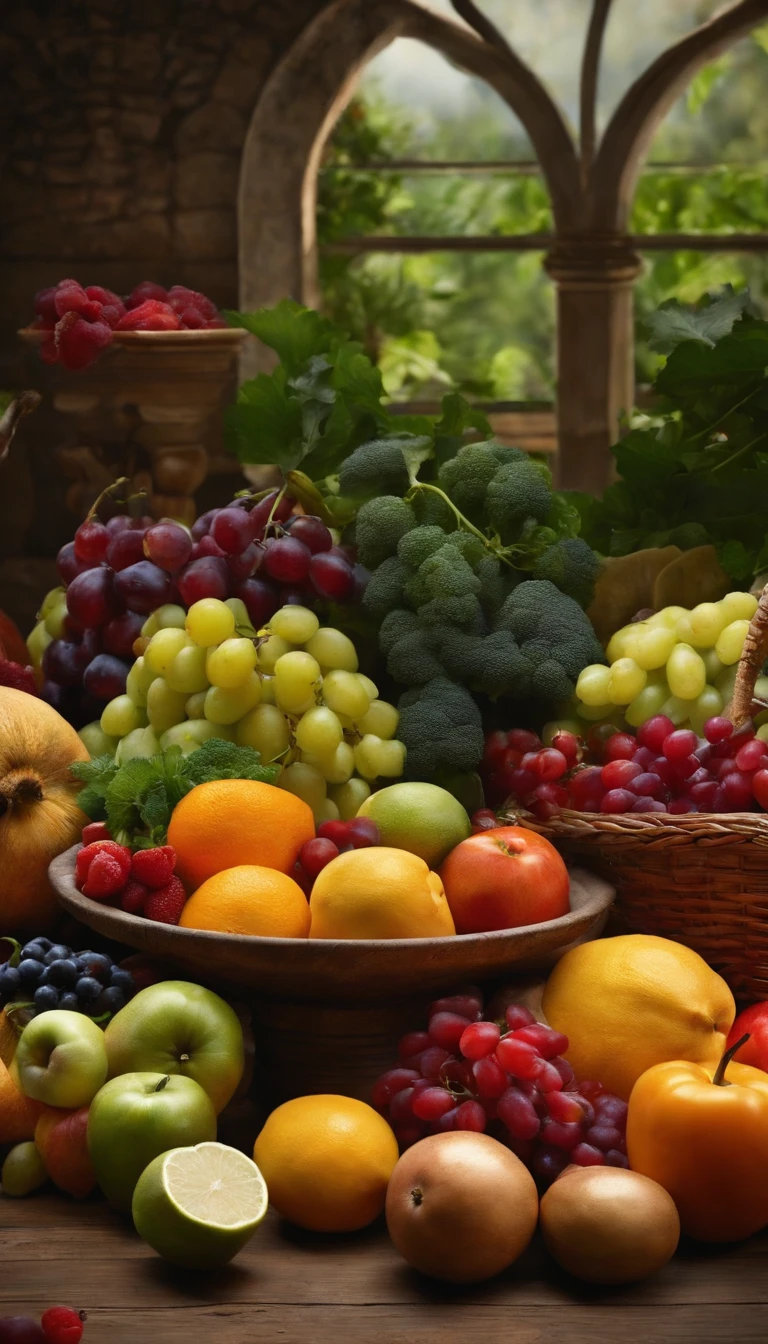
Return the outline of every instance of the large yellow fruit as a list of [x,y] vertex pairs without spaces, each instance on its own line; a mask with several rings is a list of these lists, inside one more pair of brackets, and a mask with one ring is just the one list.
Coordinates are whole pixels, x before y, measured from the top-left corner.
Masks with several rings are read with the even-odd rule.
[[87,820],[75,802],[80,785],[69,774],[71,762],[89,759],[88,752],[73,728],[46,702],[23,692],[0,687],[0,903],[0,932],[41,934],[52,921],[56,908],[56,898],[48,878],[48,867],[53,858],[76,843]]
[[347,851],[334,859],[321,870],[314,883],[310,898],[311,924],[309,937],[315,939],[399,939],[455,935],[456,930],[440,877],[429,869],[424,860],[404,850],[380,846]]
[[256,1141],[253,1156],[267,1184],[270,1204],[287,1220],[307,1229],[324,1232],[354,1232],[372,1222],[383,1211],[388,1182],[398,1160],[398,1142],[385,1120],[366,1103],[345,1096],[324,1094],[307,1096],[288,1101],[272,1112]]
[[558,962],[546,983],[541,1004],[549,1024],[569,1037],[567,1056],[578,1078],[599,1080],[607,1090],[627,1100],[636,1079],[652,1065],[677,1058],[704,1064],[719,1059],[735,1015],[735,1002],[726,982],[691,949],[661,937],[635,934],[596,940],[573,948]]

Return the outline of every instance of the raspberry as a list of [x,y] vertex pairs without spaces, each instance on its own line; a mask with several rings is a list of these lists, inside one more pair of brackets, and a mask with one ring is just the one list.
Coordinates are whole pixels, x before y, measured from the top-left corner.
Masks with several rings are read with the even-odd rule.
[[221,329],[226,328],[228,324],[221,318],[217,317],[207,321],[203,324],[205,329]]
[[37,696],[37,689],[33,671],[31,667],[23,667],[17,663],[0,658],[0,686],[6,687],[25,692],[31,695]]
[[168,297],[167,290],[154,282],[144,281],[139,283],[125,300],[125,308],[129,310],[137,308],[147,300],[155,300],[165,303]]
[[117,862],[120,868],[124,882],[128,880],[131,870],[131,854],[129,849],[116,843],[112,840],[100,840],[89,844],[79,851],[77,856],[75,880],[79,889],[83,890],[83,883],[88,875],[92,863],[98,853],[105,852]]
[[94,857],[89,866],[87,876],[81,888],[84,895],[97,900],[105,900],[119,892],[125,884],[125,877],[120,862],[102,848],[101,852]]
[[83,829],[82,834],[82,842],[85,847],[98,842],[112,840],[105,822],[101,821],[88,823]]
[[117,324],[116,329],[121,331],[142,330],[176,330],[180,329],[179,319],[170,306],[166,303],[152,299],[148,299],[138,306],[128,311],[122,316]]
[[140,882],[153,889],[159,889],[166,886],[172,878],[176,862],[176,852],[171,846],[163,846],[158,848],[138,851],[133,855],[131,872],[133,877]]
[[82,1337],[84,1324],[87,1318],[85,1312],[77,1312],[67,1307],[60,1306],[50,1308],[44,1312],[41,1318],[41,1325],[47,1344],[78,1344]]
[[98,321],[88,322],[74,312],[67,312],[59,321],[55,329],[55,344],[59,360],[64,368],[70,371],[80,371],[93,364],[103,349],[112,342],[112,329],[104,322]]
[[197,308],[189,307],[179,313],[179,317],[182,327],[192,330],[204,328],[206,320]]
[[147,919],[174,925],[178,925],[181,914],[187,899],[186,892],[179,878],[173,876],[169,883],[162,888],[151,892],[144,908],[144,914]]
[[124,912],[138,916],[144,912],[145,905],[151,890],[143,883],[131,878],[120,894],[120,907]]
[[34,311],[43,321],[45,325],[52,328],[58,319],[55,303],[56,290],[54,286],[38,290],[34,300]]
[[187,309],[196,309],[204,319],[209,320],[217,317],[218,313],[216,307],[212,301],[202,293],[177,284],[168,291],[168,302],[175,312],[180,314]]
[[114,328],[125,312],[125,307],[121,298],[112,292],[100,286],[88,286],[85,291],[89,298],[101,304],[101,320],[107,324],[110,328]]
[[53,301],[56,313],[59,318],[70,312],[80,313],[91,302],[79,282],[73,279],[66,279],[59,282],[55,288]]

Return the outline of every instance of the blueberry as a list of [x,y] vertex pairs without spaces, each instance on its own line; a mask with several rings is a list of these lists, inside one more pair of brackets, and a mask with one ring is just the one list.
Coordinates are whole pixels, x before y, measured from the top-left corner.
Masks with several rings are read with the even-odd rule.
[[38,1012],[42,1012],[55,1009],[59,1006],[59,991],[52,985],[42,985],[35,991],[34,998],[34,1002]]
[[50,984],[63,989],[73,989],[78,978],[78,970],[73,960],[69,958],[54,962],[45,968],[43,975],[43,984]]
[[113,986],[104,990],[100,996],[97,1005],[99,1012],[109,1012],[116,1013],[125,1005],[125,997],[123,991],[118,987]]
[[18,995],[21,989],[21,979],[19,975],[18,969],[6,965],[0,972],[0,995],[5,1001],[9,1001]]
[[43,936],[39,936],[34,940],[42,949],[44,953],[47,953],[53,945],[52,940],[49,939]]
[[43,948],[40,940],[36,939],[26,944],[22,949],[21,954],[22,960],[27,959],[32,959],[41,962],[44,960],[47,949]]
[[58,1005],[59,1009],[76,1012],[80,1010],[79,1002],[76,994],[70,990],[60,995]]
[[114,967],[111,974],[110,983],[110,988],[119,988],[123,993],[126,999],[133,996],[135,992],[135,982],[131,973],[118,967]]
[[77,980],[75,987],[75,991],[79,1000],[83,1003],[89,1003],[96,1000],[102,991],[102,985],[94,978],[90,976],[84,976]]
[[19,964],[18,969],[21,985],[23,989],[31,992],[37,987],[45,971],[44,967],[40,961],[30,958],[25,958]]
[[72,951],[69,947],[59,944],[51,947],[45,955],[45,964],[50,965],[54,962],[59,960],[72,958]]
[[87,955],[80,953],[78,959],[83,966],[86,976],[95,978],[103,985],[109,984],[113,965],[112,961],[108,956],[98,953],[91,953]]

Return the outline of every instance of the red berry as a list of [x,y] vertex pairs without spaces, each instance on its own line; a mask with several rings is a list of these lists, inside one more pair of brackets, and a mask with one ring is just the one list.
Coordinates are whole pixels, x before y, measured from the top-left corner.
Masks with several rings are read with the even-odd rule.
[[82,1336],[84,1323],[87,1318],[85,1312],[77,1312],[67,1307],[59,1306],[46,1309],[41,1318],[41,1325],[47,1344],[78,1344]]
[[534,1024],[536,1020],[533,1013],[524,1004],[513,1003],[508,1006],[505,1011],[505,1019],[508,1029],[513,1032],[525,1026]]
[[337,820],[323,822],[317,829],[317,837],[332,841],[338,848],[349,843],[349,838],[347,828],[348,822]]
[[317,837],[304,843],[299,852],[299,861],[309,877],[313,879],[335,858],[339,856],[339,848],[332,840],[322,837]]
[[768,811],[768,768],[757,770],[751,777],[751,785],[753,794],[760,807],[764,810]]
[[176,865],[176,853],[172,846],[167,845],[159,848],[139,850],[132,856],[131,872],[133,877],[139,882],[152,889],[159,889],[166,886],[170,881]]
[[106,823],[102,821],[88,823],[83,829],[82,834],[83,845],[86,847],[94,843],[111,839]]
[[375,1084],[372,1093],[372,1104],[378,1109],[382,1110],[388,1106],[394,1095],[412,1085],[420,1076],[416,1070],[402,1067],[390,1070],[381,1076]]
[[120,908],[126,913],[137,915],[143,914],[145,905],[150,893],[150,888],[144,884],[132,878],[126,884],[120,895]]
[[605,1162],[605,1155],[598,1148],[586,1143],[580,1143],[571,1150],[571,1160],[576,1164],[582,1166],[603,1165]]
[[462,1034],[459,1043],[459,1048],[463,1056],[468,1059],[474,1061],[481,1059],[494,1052],[499,1042],[500,1036],[500,1030],[496,1023],[482,1021],[468,1025]]
[[606,762],[632,759],[638,745],[637,741],[630,733],[614,732],[608,739],[603,748],[603,755]]
[[147,919],[168,924],[178,925],[181,914],[187,899],[186,892],[179,878],[174,876],[165,887],[152,891],[147,900],[144,910],[144,914]]
[[351,819],[346,823],[348,840],[355,849],[380,845],[381,840],[379,829],[375,822],[365,817],[356,817]]
[[75,880],[80,890],[84,890],[84,883],[88,875],[93,862],[98,855],[103,853],[111,857],[119,866],[119,870],[122,876],[122,886],[128,878],[131,870],[131,854],[129,849],[116,843],[110,839],[97,841],[86,846],[77,853]]
[[398,1043],[398,1055],[401,1061],[409,1060],[414,1056],[420,1054],[431,1045],[431,1040],[427,1031],[413,1031],[405,1034]]
[[121,891],[126,881],[123,869],[118,861],[107,852],[101,852],[95,856],[89,866],[87,876],[82,886],[83,894],[95,900],[105,900]]
[[562,730],[554,735],[551,745],[555,749],[561,752],[566,758],[570,767],[574,765],[579,758],[581,747],[580,739],[575,735],[566,731]]
[[649,719],[638,728],[637,739],[638,743],[653,750],[655,754],[661,753],[667,737],[675,731],[675,727],[673,723],[667,716],[660,714]]
[[431,1015],[429,1023],[429,1034],[434,1043],[446,1049],[452,1050],[457,1047],[464,1030],[469,1024],[469,1020],[465,1017],[449,1011],[441,1011]]

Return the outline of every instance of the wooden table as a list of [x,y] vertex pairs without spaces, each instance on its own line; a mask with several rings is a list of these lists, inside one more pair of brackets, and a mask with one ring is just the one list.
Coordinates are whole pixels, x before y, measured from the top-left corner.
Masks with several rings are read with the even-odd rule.
[[768,1339],[768,1232],[738,1246],[713,1249],[684,1245],[660,1276],[634,1287],[602,1291],[581,1286],[560,1273],[537,1241],[510,1271],[489,1283],[459,1290],[433,1284],[408,1269],[393,1250],[382,1224],[350,1237],[322,1237],[286,1227],[272,1213],[231,1267],[207,1276],[179,1271],[161,1261],[96,1197],[81,1204],[49,1192],[23,1200],[0,1199],[0,1314],[40,1313],[49,1305],[62,1303],[86,1309],[89,1317],[83,1344],[270,1344],[484,1344],[488,1340],[514,1344],[722,1344],[747,1344]]

